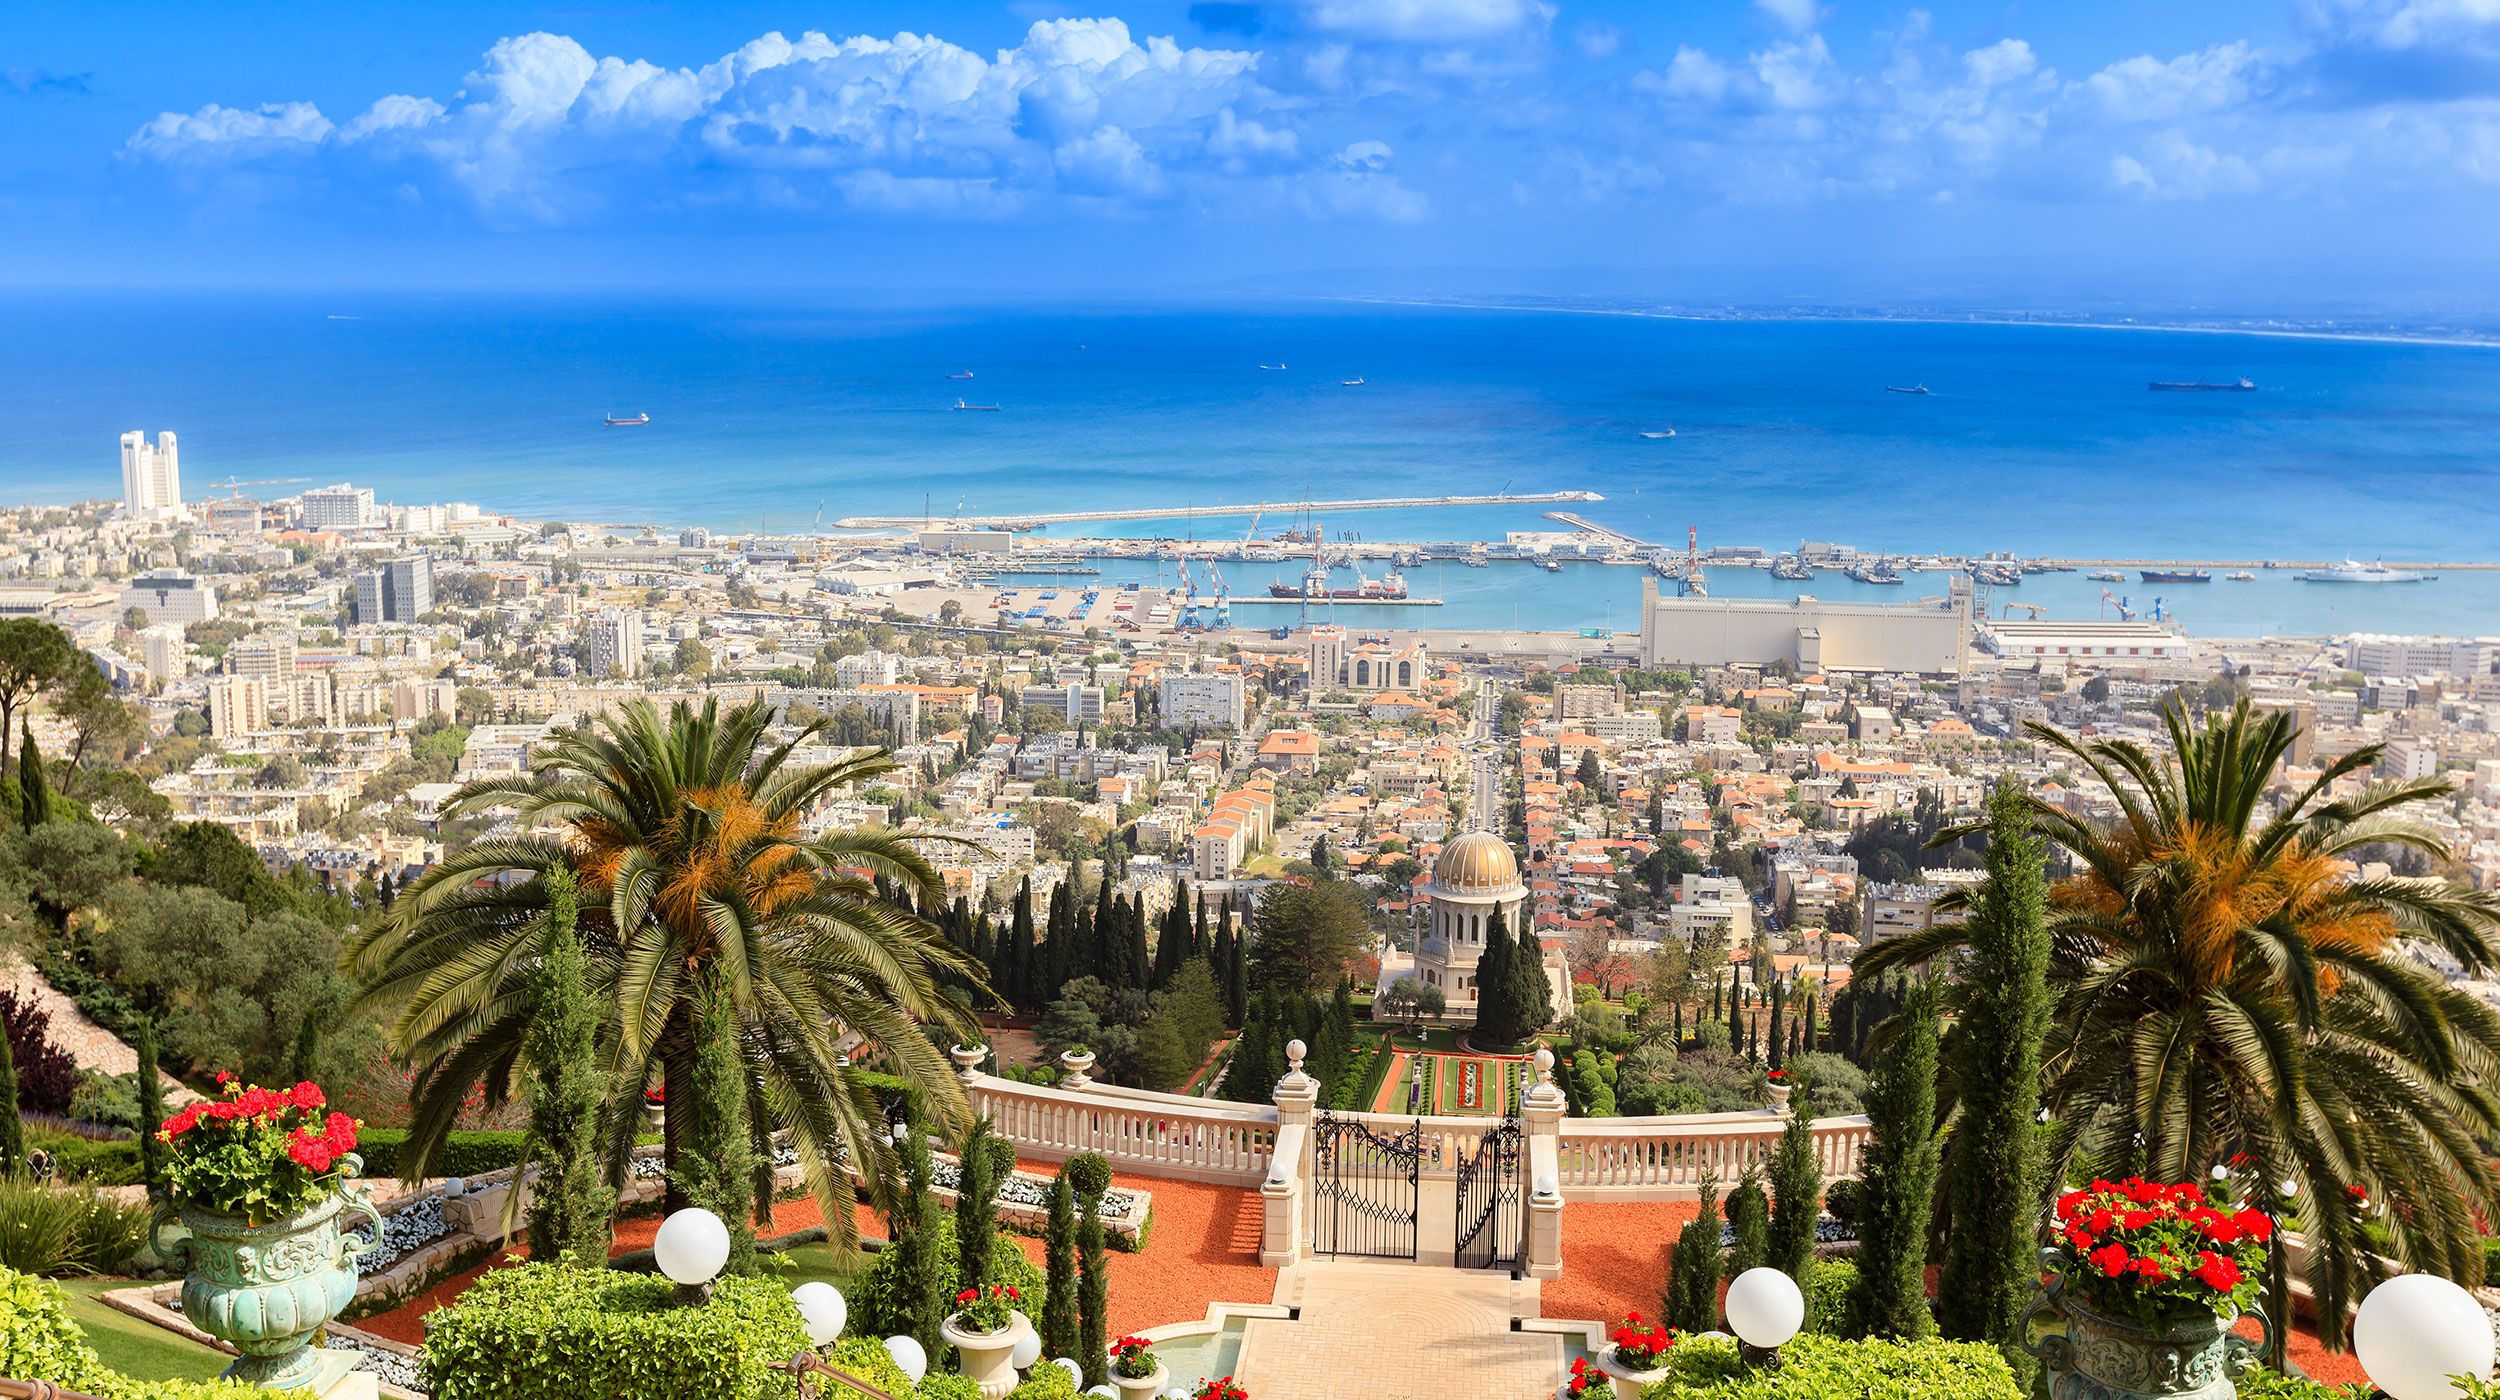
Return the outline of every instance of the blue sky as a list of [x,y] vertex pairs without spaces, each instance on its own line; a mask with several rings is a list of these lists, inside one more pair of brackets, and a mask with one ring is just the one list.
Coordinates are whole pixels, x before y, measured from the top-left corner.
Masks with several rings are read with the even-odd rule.
[[1917,6],[1807,0],[1639,4],[1536,0],[1272,0],[784,5],[574,0],[562,4],[17,6],[0,24],[0,280],[24,285],[826,286],[1094,291],[1227,285],[1444,286],[1801,298],[2236,299],[2249,304],[2489,304],[2500,188],[2500,0],[2111,0]]

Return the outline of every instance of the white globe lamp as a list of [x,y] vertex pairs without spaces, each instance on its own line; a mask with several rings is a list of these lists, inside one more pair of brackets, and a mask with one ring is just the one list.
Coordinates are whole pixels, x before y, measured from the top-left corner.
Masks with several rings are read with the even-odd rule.
[[916,1387],[927,1373],[928,1363],[926,1353],[919,1341],[913,1337],[899,1335],[886,1338],[883,1344],[891,1359],[909,1378]]
[[1804,1322],[1805,1301],[1795,1282],[1786,1274],[1774,1268],[1756,1267],[1739,1276],[1730,1286],[1725,1299],[1725,1317],[1738,1339],[1748,1347],[1764,1353],[1774,1352],[1797,1335]]
[[665,1219],[653,1240],[654,1259],[661,1272],[677,1284],[683,1301],[699,1301],[727,1261],[731,1240],[726,1224],[715,1214],[700,1207],[681,1209]]
[[811,1344],[825,1347],[838,1339],[846,1322],[847,1306],[843,1295],[829,1283],[812,1281],[792,1289],[792,1300],[798,1309]]
[[2473,1297],[2455,1283],[2433,1275],[2412,1274],[2382,1282],[2364,1298],[2353,1326],[2354,1351],[2373,1383],[2396,1400],[2451,1400],[2462,1393],[2447,1378],[2457,1375],[2487,1378],[2495,1363],[2495,1338],[2490,1319]]
[[1083,1368],[1073,1359],[1063,1357],[1052,1359],[1051,1364],[1064,1368],[1070,1377],[1071,1387],[1082,1384]]
[[1028,1327],[1022,1339],[1017,1342],[1010,1354],[1010,1366],[1020,1372],[1029,1370],[1039,1361],[1042,1343],[1038,1330]]

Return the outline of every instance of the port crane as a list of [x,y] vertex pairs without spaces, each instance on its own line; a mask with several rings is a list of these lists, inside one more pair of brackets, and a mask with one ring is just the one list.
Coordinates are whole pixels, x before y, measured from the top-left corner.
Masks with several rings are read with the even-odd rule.
[[1204,630],[1200,614],[1200,602],[1198,588],[1190,569],[1188,557],[1184,554],[1179,558],[1179,577],[1184,593],[1184,605],[1178,620],[1178,629],[1184,631]]
[[1243,546],[1245,553],[1255,539],[1259,522],[1264,513],[1265,502],[1263,500],[1253,515],[1243,538]]
[[1698,562],[1697,526],[1688,526],[1688,545],[1686,565],[1680,589],[1681,596],[1698,597],[1707,597],[1702,570]]
[[2044,606],[2013,602],[2009,602],[2002,605],[2001,617],[2009,619],[2016,610],[2025,611],[2031,620],[2037,620],[2044,616],[2047,610]]
[[1229,586],[1222,574],[1220,568],[1213,560],[1209,560],[1207,566],[1212,581],[1214,598],[1213,605],[1213,625],[1219,629],[1228,629],[1231,625],[1231,614],[1229,598]]

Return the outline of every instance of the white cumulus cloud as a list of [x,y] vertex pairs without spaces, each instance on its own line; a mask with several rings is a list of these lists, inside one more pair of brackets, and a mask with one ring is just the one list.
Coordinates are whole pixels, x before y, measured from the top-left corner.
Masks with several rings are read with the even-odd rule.
[[335,128],[312,103],[293,102],[242,109],[210,104],[191,114],[163,112],[128,139],[125,149],[134,154],[165,161],[193,155],[252,155],[313,148],[327,140]]

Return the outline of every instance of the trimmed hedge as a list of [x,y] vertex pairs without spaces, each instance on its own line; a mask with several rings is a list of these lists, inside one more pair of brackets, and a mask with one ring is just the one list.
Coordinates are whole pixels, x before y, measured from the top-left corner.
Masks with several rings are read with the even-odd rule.
[[1804,1332],[1782,1348],[1778,1370],[1748,1368],[1740,1359],[1735,1340],[1695,1336],[1680,1341],[1667,1355],[1668,1376],[1642,1390],[1643,1400],[1885,1400],[1907,1396],[1942,1396],[1957,1400],[2026,1400],[2002,1354],[1991,1345],[1927,1339],[1907,1342],[1888,1340],[1849,1341]]
[[106,1368],[68,1313],[66,1296],[56,1284],[0,1267],[0,1375],[22,1380],[38,1380],[112,1400],[253,1400],[269,1393],[257,1387],[221,1381],[137,1380]]
[[[460,1130],[448,1134],[443,1148],[428,1168],[429,1177],[470,1177],[519,1165],[527,1134],[516,1130]],[[357,1152],[364,1158],[366,1176],[379,1178],[398,1177],[409,1129],[370,1128],[359,1131]],[[637,1137],[638,1145],[658,1145],[662,1139],[657,1133],[644,1133]]]
[[433,1400],[650,1400],[703,1396],[710,1400],[770,1400],[788,1393],[790,1380],[768,1368],[807,1348],[805,1328],[784,1284],[760,1278],[729,1276],[715,1282],[709,1303],[700,1307],[672,1306],[673,1285],[663,1277],[532,1263],[485,1274],[453,1304],[428,1316],[422,1369]]
[[1804,1331],[1827,1336],[1852,1337],[1859,1335],[1859,1327],[1852,1315],[1852,1299],[1859,1286],[1860,1274],[1854,1261],[1843,1259],[1816,1259],[1809,1265],[1806,1287],[1802,1290],[1807,1304]]

